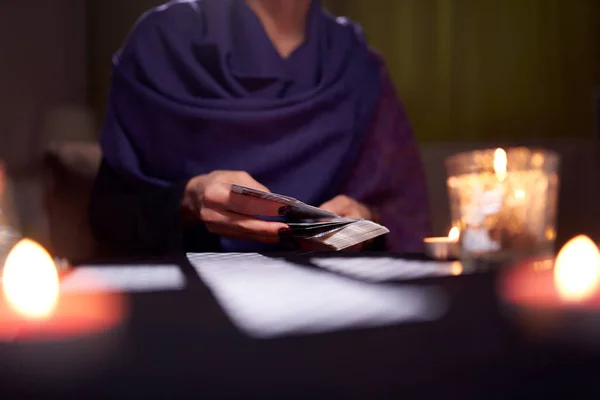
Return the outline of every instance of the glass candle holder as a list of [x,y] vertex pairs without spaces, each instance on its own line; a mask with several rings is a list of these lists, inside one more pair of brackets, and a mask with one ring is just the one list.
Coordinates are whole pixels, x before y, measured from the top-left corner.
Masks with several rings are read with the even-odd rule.
[[445,159],[448,176],[447,181],[453,226],[460,227],[460,256],[465,268],[474,267],[482,260],[482,265],[511,262],[522,257],[543,255],[552,253],[556,234],[555,226],[557,205],[559,156],[552,152],[521,147],[506,149],[489,149],[460,153]]

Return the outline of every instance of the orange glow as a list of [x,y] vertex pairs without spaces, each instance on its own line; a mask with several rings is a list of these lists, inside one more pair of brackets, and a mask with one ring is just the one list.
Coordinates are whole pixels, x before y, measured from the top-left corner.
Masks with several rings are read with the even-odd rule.
[[521,200],[525,199],[526,195],[526,192],[522,189],[517,189],[514,194],[515,198],[516,199]]
[[448,237],[451,241],[456,242],[459,240],[460,236],[460,231],[458,227],[453,227],[449,232]]
[[556,259],[554,269],[554,279],[557,290],[560,296],[564,300],[574,302],[584,300],[590,297],[598,288],[600,284],[600,251],[594,242],[588,237],[584,235],[580,235],[570,240],[560,251]]
[[119,293],[83,293],[79,294],[61,293],[58,272],[50,255],[36,242],[24,238],[9,253],[4,266],[2,286],[3,296],[0,300],[0,341],[30,341],[59,340],[91,334],[95,334],[110,330],[118,326],[123,322],[128,310],[125,297]]
[[456,261],[457,262],[453,262],[451,266],[451,274],[455,276],[458,276],[462,274],[464,270],[462,265],[460,262]]
[[501,148],[497,148],[494,154],[494,159],[493,164],[495,173],[499,181],[504,181],[506,177],[507,171],[507,155],[505,150]]
[[3,273],[3,293],[10,307],[16,312],[28,318],[37,319],[48,317],[54,310],[58,301],[59,291],[59,280],[55,265],[50,255],[37,243],[28,239],[23,239],[11,250],[6,260]]

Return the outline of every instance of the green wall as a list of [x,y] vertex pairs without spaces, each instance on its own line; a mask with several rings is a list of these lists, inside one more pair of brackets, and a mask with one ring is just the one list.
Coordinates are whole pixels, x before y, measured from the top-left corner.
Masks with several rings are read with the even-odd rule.
[[417,135],[421,141],[438,141],[585,137],[592,136],[594,127],[594,96],[600,88],[600,0],[332,0],[326,2],[334,14],[348,16],[361,24],[371,44],[383,54],[387,61],[400,95],[406,104]]
[[[600,87],[600,0],[323,0],[333,13],[348,16],[361,24],[371,44],[381,52],[387,61],[400,96],[405,102],[417,136],[422,141],[444,141],[584,137],[592,135],[594,118],[593,97]],[[135,20],[145,10],[164,1],[157,0],[88,0],[90,101],[102,117],[109,84],[111,56],[118,48]]]

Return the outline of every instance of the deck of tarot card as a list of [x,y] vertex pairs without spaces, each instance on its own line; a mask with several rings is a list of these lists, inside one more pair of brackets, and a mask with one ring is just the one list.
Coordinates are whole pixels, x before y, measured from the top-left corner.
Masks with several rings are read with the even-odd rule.
[[234,184],[231,187],[233,192],[276,202],[289,207],[289,211],[285,217],[289,220],[285,223],[290,227],[289,231],[281,233],[282,241],[301,247],[315,249],[339,251],[373,239],[389,232],[387,228],[372,221],[367,220],[343,218],[335,214],[313,206],[308,205],[296,199],[290,197],[258,190]]

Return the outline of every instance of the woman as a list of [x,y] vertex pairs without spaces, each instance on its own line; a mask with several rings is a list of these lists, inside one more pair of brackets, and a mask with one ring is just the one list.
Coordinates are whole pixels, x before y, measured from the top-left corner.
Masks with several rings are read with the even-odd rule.
[[347,217],[379,220],[392,231],[385,238],[385,249],[404,252],[419,251],[428,226],[426,190],[419,156],[403,106],[397,98],[382,60],[369,50],[356,26],[325,13],[318,0],[192,0],[173,1],[148,12],[140,20],[115,58],[108,113],[101,138],[104,158],[91,202],[91,222],[96,238],[110,249],[138,254],[189,251],[254,251],[278,249],[279,232],[287,227],[284,222],[259,220],[252,215],[276,216],[279,210],[274,203],[241,197],[228,189],[234,183],[287,195]]

